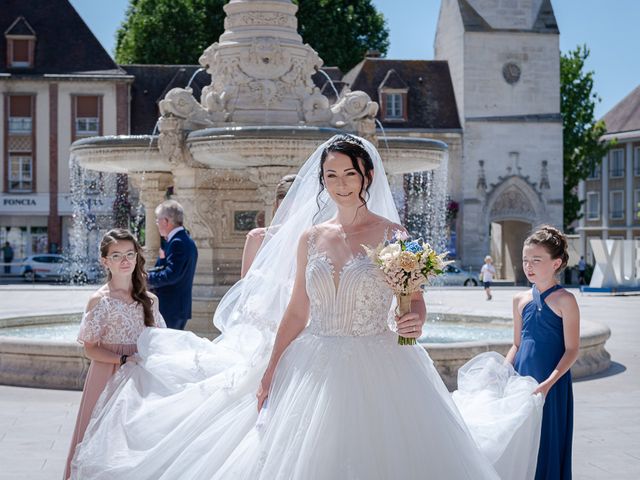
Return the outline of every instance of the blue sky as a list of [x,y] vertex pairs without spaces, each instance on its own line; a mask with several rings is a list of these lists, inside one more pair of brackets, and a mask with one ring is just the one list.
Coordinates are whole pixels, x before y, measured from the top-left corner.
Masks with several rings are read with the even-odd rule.
[[[640,45],[637,34],[640,23],[640,0],[552,0],[561,35],[560,40],[561,51],[566,52],[585,42],[591,50],[587,68],[595,71],[595,88],[602,100],[595,110],[598,117],[603,115],[640,83],[640,65],[638,49]],[[440,0],[372,0],[376,7],[384,14],[390,29],[391,48],[386,57],[400,59],[432,59],[436,23],[440,4]],[[129,0],[110,0],[104,3],[93,0],[70,0],[108,52],[114,54],[115,34],[124,17]]]

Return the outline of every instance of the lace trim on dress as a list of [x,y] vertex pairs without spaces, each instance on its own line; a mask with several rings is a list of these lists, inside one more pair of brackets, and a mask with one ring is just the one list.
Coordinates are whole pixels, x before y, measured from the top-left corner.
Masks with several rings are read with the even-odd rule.
[[[146,327],[144,323],[144,315],[142,306],[137,302],[128,303],[122,300],[104,295],[93,308],[84,314],[77,339],[81,343],[87,342],[94,343],[123,344],[135,344],[139,336]],[[154,304],[152,308],[156,327],[166,327],[164,320],[158,309],[158,305]]]

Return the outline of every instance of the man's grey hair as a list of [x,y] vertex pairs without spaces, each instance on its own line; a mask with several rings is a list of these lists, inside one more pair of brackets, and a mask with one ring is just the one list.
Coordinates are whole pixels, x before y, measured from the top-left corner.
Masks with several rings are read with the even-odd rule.
[[181,204],[174,200],[166,200],[156,207],[155,214],[157,218],[166,218],[174,225],[178,226],[182,226],[184,221],[184,210]]

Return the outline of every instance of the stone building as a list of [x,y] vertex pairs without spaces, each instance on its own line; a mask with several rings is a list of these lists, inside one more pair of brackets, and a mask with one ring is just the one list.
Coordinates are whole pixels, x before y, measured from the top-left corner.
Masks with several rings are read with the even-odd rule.
[[[2,156],[0,175],[0,242],[11,241],[17,259],[33,253],[62,251],[67,247],[72,220],[72,208],[70,196],[69,147],[73,141],[87,136],[129,133],[129,88],[133,77],[117,66],[67,0],[32,2],[4,0],[0,12],[0,150]],[[92,217],[111,213],[112,203],[90,206]],[[100,188],[98,177],[94,188]]]
[[460,203],[460,213],[456,224],[461,263],[479,266],[487,253],[493,254],[500,277],[521,282],[525,281],[521,265],[522,241],[532,228],[543,222],[562,226],[563,214],[562,125],[560,113],[560,67],[559,32],[550,0],[442,0],[435,41],[435,59],[448,61],[463,133],[460,156],[451,156],[449,170],[451,198]]
[[590,264],[594,259],[589,242],[590,238],[640,240],[640,86],[638,86],[607,113],[602,120],[606,123],[607,133],[603,136],[603,140],[615,140],[616,144],[604,157],[600,165],[594,169],[587,179],[579,184],[579,196],[584,201],[583,216],[579,221],[578,231],[580,235],[580,252]]

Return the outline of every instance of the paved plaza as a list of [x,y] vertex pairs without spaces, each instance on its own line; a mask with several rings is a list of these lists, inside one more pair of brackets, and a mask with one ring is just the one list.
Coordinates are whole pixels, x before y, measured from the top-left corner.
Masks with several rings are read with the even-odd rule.
[[[576,292],[583,318],[609,325],[612,334],[606,345],[613,362],[609,372],[575,382],[574,478],[578,480],[602,479],[613,480],[640,479],[640,357],[638,350],[640,335],[640,296],[612,297],[583,296]],[[80,398],[80,392],[0,386],[0,480],[44,480],[61,478]],[[25,284],[0,286],[0,318],[31,315],[80,312],[95,287],[75,288]],[[504,317],[511,316],[511,298],[518,288],[495,288],[493,302],[485,301],[481,288],[435,288],[426,295],[429,311]]]

